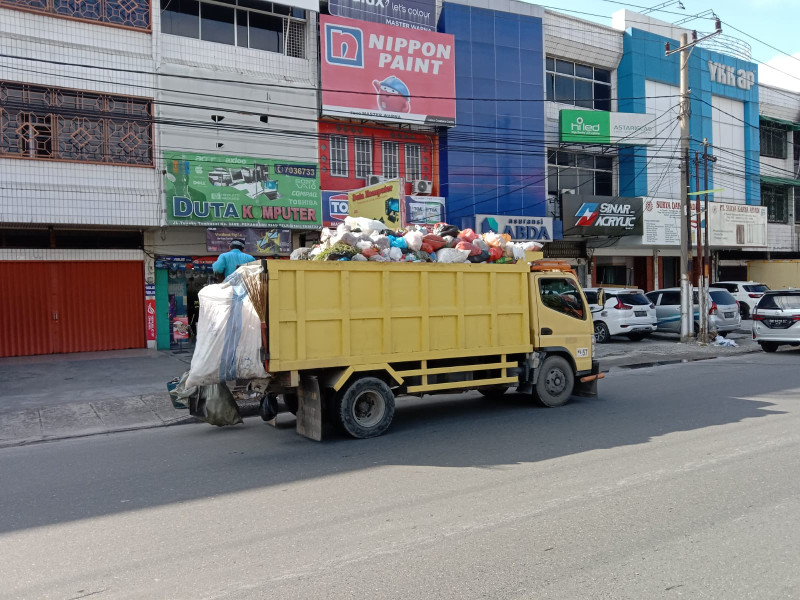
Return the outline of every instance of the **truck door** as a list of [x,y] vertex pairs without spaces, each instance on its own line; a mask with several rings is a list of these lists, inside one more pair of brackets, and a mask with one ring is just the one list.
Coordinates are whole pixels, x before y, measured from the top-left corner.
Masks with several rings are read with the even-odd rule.
[[575,279],[560,273],[551,274],[534,274],[531,279],[532,322],[534,346],[538,349],[564,349],[573,357],[577,371],[589,371],[592,366],[592,341],[593,329],[591,315],[582,292]]

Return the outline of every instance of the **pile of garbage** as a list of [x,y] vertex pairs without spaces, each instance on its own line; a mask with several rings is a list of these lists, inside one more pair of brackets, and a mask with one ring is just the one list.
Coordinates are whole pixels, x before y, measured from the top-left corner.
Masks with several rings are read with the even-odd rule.
[[525,251],[537,251],[542,249],[542,245],[535,242],[513,243],[509,235],[491,232],[480,235],[471,229],[460,230],[455,226],[440,222],[432,227],[414,225],[398,231],[392,231],[379,221],[363,218],[348,217],[333,231],[324,227],[321,236],[321,243],[311,248],[300,248],[291,253],[291,260],[402,262],[480,263],[514,263],[519,260],[525,260]]

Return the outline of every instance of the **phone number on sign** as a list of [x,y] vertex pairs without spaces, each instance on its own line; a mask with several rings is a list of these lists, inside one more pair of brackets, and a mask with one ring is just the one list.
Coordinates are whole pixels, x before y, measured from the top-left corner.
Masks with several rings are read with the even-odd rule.
[[313,178],[317,177],[317,169],[316,165],[298,165],[276,164],[274,167],[274,171],[276,175],[282,175],[302,177]]

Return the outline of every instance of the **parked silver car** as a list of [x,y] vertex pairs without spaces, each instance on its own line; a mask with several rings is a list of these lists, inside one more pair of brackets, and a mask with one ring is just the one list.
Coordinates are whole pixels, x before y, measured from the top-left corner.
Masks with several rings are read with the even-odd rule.
[[[738,329],[741,322],[738,303],[726,289],[709,288],[709,328],[724,337],[730,332]],[[657,318],[658,332],[680,333],[680,288],[678,287],[652,291],[646,294],[647,298],[655,305]],[[695,332],[699,331],[699,296],[697,288],[693,288],[693,293]]]
[[753,339],[757,341],[765,352],[775,352],[779,345],[789,345],[796,346],[800,345],[800,290],[786,290],[782,291],[766,291],[752,312],[753,326]]

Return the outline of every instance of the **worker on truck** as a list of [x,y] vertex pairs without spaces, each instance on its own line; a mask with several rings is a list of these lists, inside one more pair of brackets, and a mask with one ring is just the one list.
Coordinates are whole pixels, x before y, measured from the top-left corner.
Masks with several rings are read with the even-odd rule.
[[220,255],[212,266],[213,271],[218,274],[218,280],[221,281],[231,275],[240,265],[255,261],[254,257],[243,252],[245,244],[243,240],[235,239],[229,243],[229,251]]

